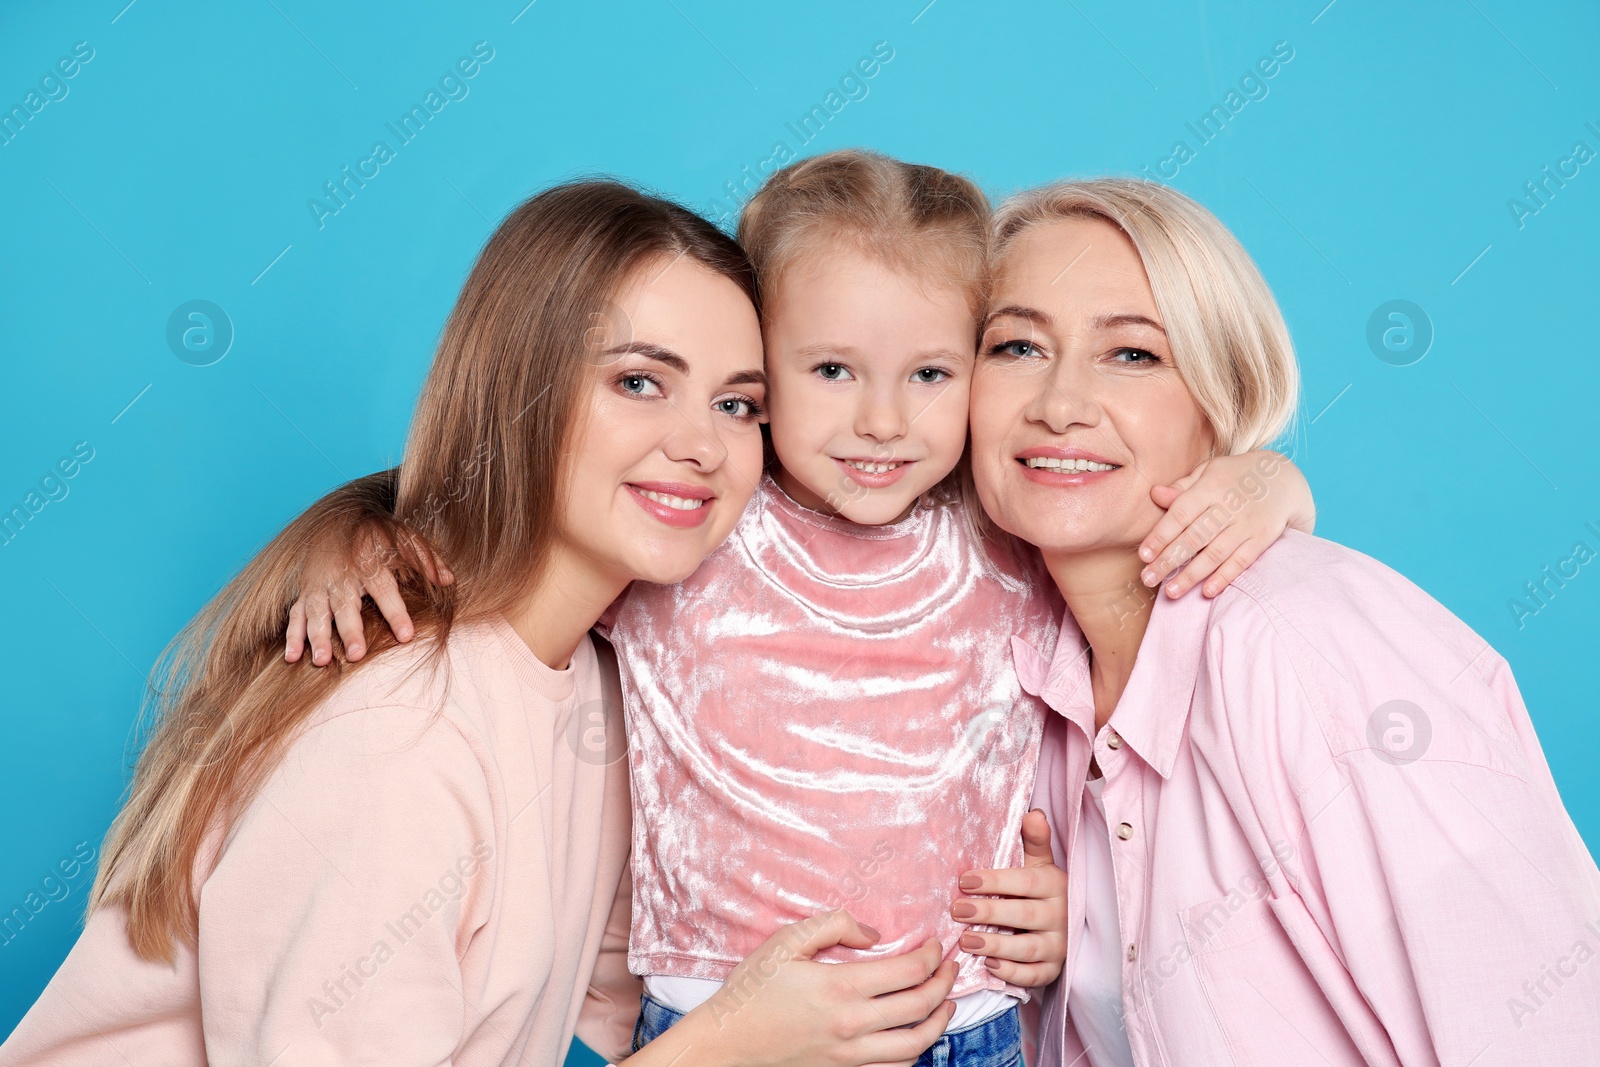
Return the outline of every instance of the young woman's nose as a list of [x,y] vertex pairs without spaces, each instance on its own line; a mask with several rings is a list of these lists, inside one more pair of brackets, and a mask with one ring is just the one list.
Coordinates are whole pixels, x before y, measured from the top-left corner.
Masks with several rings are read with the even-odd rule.
[[717,433],[713,419],[696,420],[679,410],[673,416],[675,420],[662,444],[663,453],[671,460],[689,464],[703,472],[709,472],[718,468],[727,457],[728,449]]

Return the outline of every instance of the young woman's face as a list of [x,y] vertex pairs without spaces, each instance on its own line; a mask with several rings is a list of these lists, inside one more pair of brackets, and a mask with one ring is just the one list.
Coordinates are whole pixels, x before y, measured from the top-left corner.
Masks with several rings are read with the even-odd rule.
[[1140,257],[1123,231],[1103,220],[1075,219],[1034,225],[1013,241],[999,265],[990,313],[983,327],[973,385],[971,427],[974,477],[984,509],[999,526],[1050,553],[1136,546],[1161,515],[1148,494],[1152,485],[1176,482],[1212,452],[1213,432],[1177,370]]
[[841,248],[796,266],[784,279],[767,310],[767,356],[772,385],[770,412],[773,447],[782,467],[777,480],[802,506],[838,513],[859,524],[885,524],[905,515],[920,495],[937,484],[958,464],[964,450],[975,323],[964,292],[912,278],[852,249]]
[[581,404],[568,462],[561,536],[567,548],[593,568],[613,577],[671,583],[685,579],[729,533],[750,499],[761,473],[764,449],[759,427],[766,397],[759,321],[750,300],[736,284],[686,256],[648,263],[621,292],[592,341],[597,358],[586,403]]

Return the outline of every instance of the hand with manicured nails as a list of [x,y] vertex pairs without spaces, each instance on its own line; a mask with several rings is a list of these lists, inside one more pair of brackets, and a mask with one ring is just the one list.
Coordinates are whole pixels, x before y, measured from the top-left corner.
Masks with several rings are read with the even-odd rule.
[[820,914],[780,929],[728,975],[720,992],[626,1060],[630,1067],[722,1067],[788,1067],[890,1065],[909,1067],[942,1035],[955,1007],[946,999],[955,981],[955,963],[943,962],[939,942],[931,938],[916,950],[890,958],[837,964],[814,963],[813,956],[834,944],[864,950],[881,936],[842,909]]
[[1031,988],[1046,985],[1060,975],[1067,953],[1067,873],[1054,863],[1048,822],[1044,812],[1036,808],[1025,815],[1021,827],[1025,864],[1019,868],[972,871],[961,875],[960,886],[965,893],[986,895],[958,897],[952,904],[951,916],[964,924],[996,926],[1017,931],[1009,934],[969,931],[960,936],[960,948],[981,957],[994,975],[1014,985]]
[[1152,502],[1167,511],[1140,545],[1139,558],[1148,564],[1142,574],[1145,586],[1153,587],[1182,568],[1165,586],[1168,595],[1177,598],[1204,580],[1203,595],[1215,598],[1289,528],[1312,534],[1315,523],[1315,505],[1305,476],[1293,462],[1275,451],[1259,450],[1202,461],[1192,473],[1170,486],[1152,486]]

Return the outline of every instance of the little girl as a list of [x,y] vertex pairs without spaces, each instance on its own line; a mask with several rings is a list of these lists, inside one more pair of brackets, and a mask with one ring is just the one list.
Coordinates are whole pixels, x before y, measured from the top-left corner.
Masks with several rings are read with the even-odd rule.
[[[716,994],[736,964],[777,927],[840,906],[883,934],[871,950],[831,949],[818,958],[841,960],[906,952],[935,937],[959,967],[947,1033],[918,1063],[1020,1064],[1019,1000],[1058,975],[1065,952],[1064,888],[1054,879],[1019,879],[1004,935],[958,922],[963,874],[1018,866],[1046,706],[1019,687],[1005,636],[1052,648],[1062,605],[1032,556],[979,534],[964,488],[968,392],[988,273],[988,204],[974,184],[945,172],[856,150],[803,160],[775,174],[746,207],[737,234],[755,263],[762,294],[772,463],[735,530],[687,581],[670,586],[635,583],[604,619],[621,668],[633,797],[633,915],[628,964],[646,983],[635,1049]],[[1311,506],[1296,474],[1287,493],[1272,493],[1234,513],[1230,540],[1245,526],[1265,545]],[[681,486],[634,487],[641,506],[691,519],[704,502]],[[1258,457],[1212,459],[1193,498],[1219,497]],[[336,604],[350,657],[360,654],[359,586],[347,585]],[[1048,835],[1041,816],[1029,817],[1030,865],[1049,865]],[[407,626],[380,573],[367,586],[403,637]],[[299,658],[307,612],[295,605],[287,656]],[[642,372],[626,389],[670,402],[656,379]],[[309,610],[315,645],[326,646],[326,601]],[[337,574],[311,572],[307,589],[334,588]]]

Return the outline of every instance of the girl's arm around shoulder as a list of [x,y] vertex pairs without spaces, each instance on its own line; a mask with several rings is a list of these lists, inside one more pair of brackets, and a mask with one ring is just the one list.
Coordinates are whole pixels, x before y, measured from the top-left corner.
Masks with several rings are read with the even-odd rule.
[[373,707],[343,712],[316,723],[293,743],[282,763],[234,827],[200,890],[199,985],[207,1048],[213,1062],[374,1062],[436,1065],[450,1062],[463,1036],[463,1020],[477,1017],[458,960],[490,911],[499,866],[489,787],[479,756],[449,719],[417,708]]

